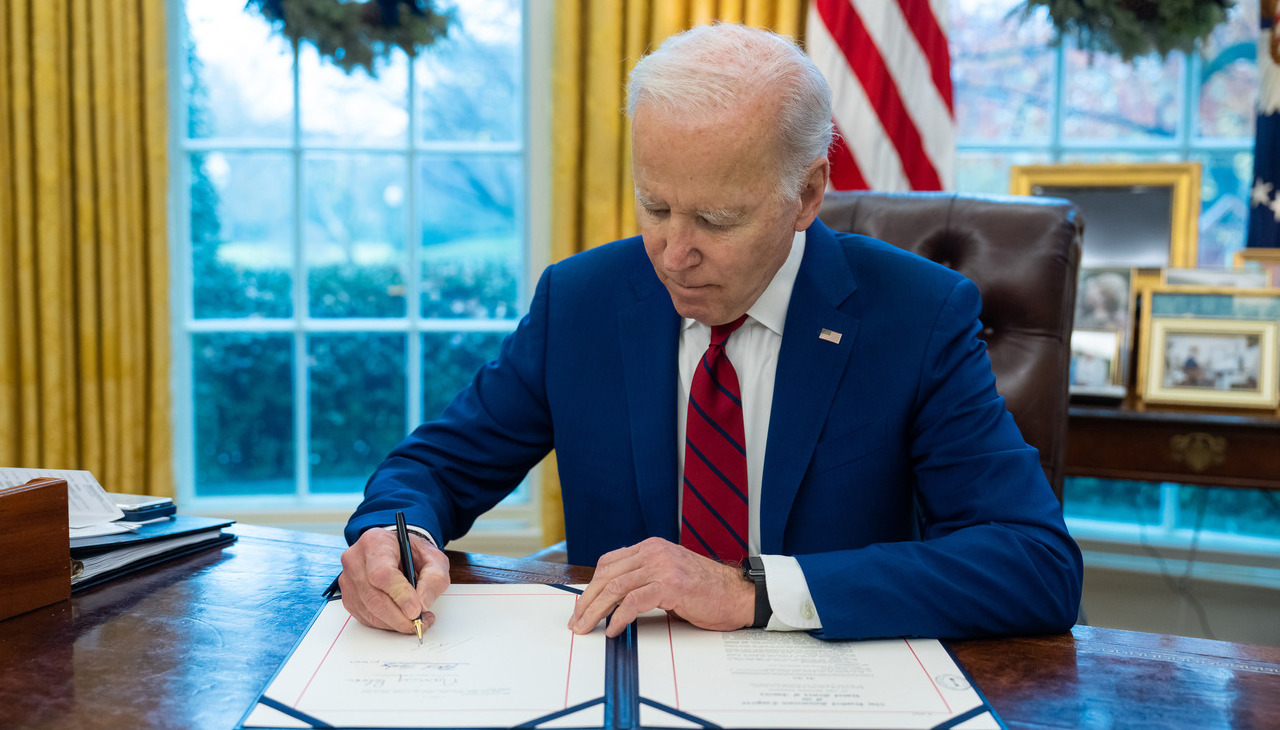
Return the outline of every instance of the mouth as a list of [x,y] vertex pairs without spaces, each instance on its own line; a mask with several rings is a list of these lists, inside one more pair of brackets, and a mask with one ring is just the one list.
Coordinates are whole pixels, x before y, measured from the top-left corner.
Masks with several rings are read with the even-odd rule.
[[710,288],[712,285],[708,284],[698,285],[693,285],[673,280],[669,280],[674,287],[683,291],[697,291]]

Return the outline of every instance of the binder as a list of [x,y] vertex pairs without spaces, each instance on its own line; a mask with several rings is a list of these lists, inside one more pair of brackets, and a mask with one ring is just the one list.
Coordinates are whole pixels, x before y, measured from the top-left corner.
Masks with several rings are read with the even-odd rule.
[[[573,698],[566,687],[563,710],[531,712],[516,722],[485,725],[466,724],[467,728],[597,728],[601,730],[631,730],[681,728],[757,727],[749,724],[717,724],[711,719],[651,698],[642,691],[638,640],[642,633],[634,622],[618,637],[605,640],[603,681],[599,692]],[[302,702],[303,694],[320,695],[328,702],[338,693],[311,685],[321,672],[307,663],[310,657],[320,657],[321,664],[329,659],[331,652],[340,652],[338,638],[322,628],[316,641],[304,647],[304,643],[319,621],[331,621],[339,612],[322,605],[306,634],[292,648],[287,659],[268,682],[256,703],[247,710],[236,727],[246,730],[267,728],[394,727],[416,727],[434,730],[455,730],[458,725],[430,721],[435,712],[425,707],[412,711],[423,719],[421,725],[379,724],[376,717],[361,717],[358,710],[327,711]],[[949,680],[966,682],[979,699],[976,706],[962,707],[941,722],[930,721],[921,728],[951,728],[975,721],[984,723],[973,727],[1007,727],[948,649],[949,671],[959,672]],[[303,656],[293,679],[282,680],[281,674],[295,656]],[[572,586],[539,586],[540,590],[552,588],[577,593],[581,590]],[[481,700],[473,710],[478,714],[490,709]],[[326,591],[330,603],[339,598]],[[877,725],[848,725],[852,727],[873,727]],[[411,637],[404,637],[404,641],[417,641]],[[459,708],[450,708],[456,716]],[[343,678],[354,682],[359,678]]]
[[231,520],[175,514],[168,519],[138,524],[135,531],[113,534],[69,539],[72,564],[71,589],[73,593],[114,578],[205,549],[232,544],[237,536],[221,531],[235,522]]

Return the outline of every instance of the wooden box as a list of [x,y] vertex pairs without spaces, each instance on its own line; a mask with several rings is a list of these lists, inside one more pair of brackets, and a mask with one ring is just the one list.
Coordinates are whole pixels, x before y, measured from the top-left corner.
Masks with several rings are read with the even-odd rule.
[[0,488],[0,620],[70,598],[70,572],[68,512],[68,487],[64,479],[41,478],[16,487]]

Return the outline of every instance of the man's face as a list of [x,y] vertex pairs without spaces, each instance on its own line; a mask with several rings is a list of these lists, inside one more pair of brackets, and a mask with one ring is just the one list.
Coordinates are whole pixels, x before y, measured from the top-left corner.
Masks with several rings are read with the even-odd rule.
[[711,326],[731,322],[747,311],[764,291],[789,254],[794,233],[808,226],[817,208],[803,203],[809,196],[786,202],[776,193],[780,157],[774,137],[773,112],[755,103],[711,121],[689,121],[641,103],[633,115],[633,161],[637,218],[648,256],[680,315]]

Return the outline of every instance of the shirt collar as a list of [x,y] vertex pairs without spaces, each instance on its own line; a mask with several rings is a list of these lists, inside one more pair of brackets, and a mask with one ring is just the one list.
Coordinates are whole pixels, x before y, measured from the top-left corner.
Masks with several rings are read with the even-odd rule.
[[[806,240],[806,232],[802,230],[795,233],[789,255],[783,264],[775,274],[769,285],[747,312],[748,316],[761,324],[779,336],[783,334],[784,325],[795,281],[804,252]],[[682,330],[699,323],[691,318],[683,318]]]

